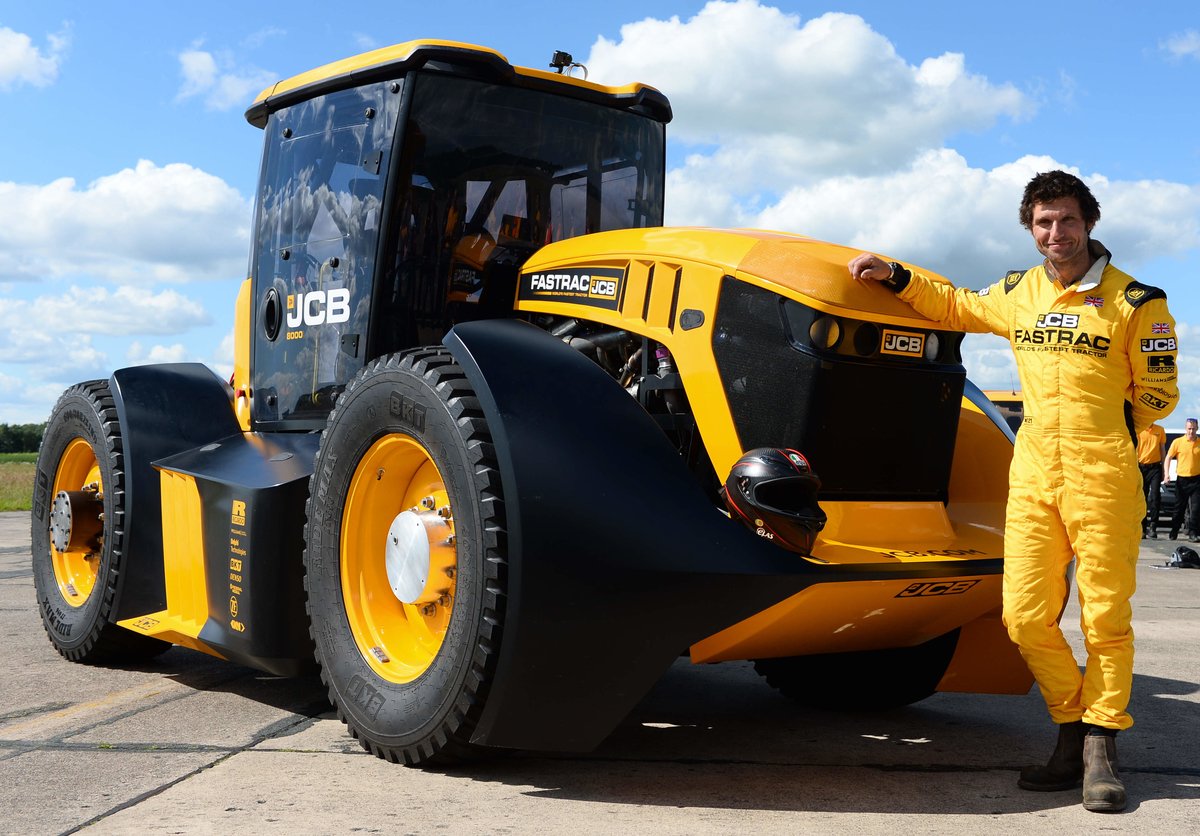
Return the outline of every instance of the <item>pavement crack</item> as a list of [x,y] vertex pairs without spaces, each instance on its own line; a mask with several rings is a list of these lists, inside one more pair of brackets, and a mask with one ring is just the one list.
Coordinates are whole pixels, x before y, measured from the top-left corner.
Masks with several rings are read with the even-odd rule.
[[64,709],[69,707],[74,703],[68,702],[53,702],[4,713],[0,713],[0,723],[13,719],[22,718]]

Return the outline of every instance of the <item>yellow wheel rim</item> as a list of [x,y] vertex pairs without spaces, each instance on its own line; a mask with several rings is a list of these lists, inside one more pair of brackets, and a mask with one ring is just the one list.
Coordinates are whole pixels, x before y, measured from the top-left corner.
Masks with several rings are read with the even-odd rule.
[[[80,607],[84,605],[95,587],[100,567],[101,553],[82,550],[58,551],[51,538],[50,551],[55,579],[65,602],[72,607]],[[85,439],[75,438],[68,444],[59,461],[51,494],[51,501],[61,491],[96,491],[102,498],[104,489],[98,462],[91,446]]]
[[[453,517],[444,481],[427,450],[412,437],[393,433],[376,441],[361,459],[350,482],[341,525],[340,577],[343,600],[352,634],[365,661],[383,679],[398,683],[410,682],[427,670],[443,644],[454,603],[457,567]],[[397,566],[420,568],[427,577],[426,583],[397,589]],[[410,539],[397,546],[396,531],[404,531]]]

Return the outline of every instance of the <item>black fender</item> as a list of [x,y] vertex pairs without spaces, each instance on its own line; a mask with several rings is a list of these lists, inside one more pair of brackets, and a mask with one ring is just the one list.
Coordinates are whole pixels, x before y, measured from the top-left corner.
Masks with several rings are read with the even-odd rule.
[[965,379],[963,396],[980,410],[1004,435],[1010,443],[1015,443],[1015,435],[1002,414],[992,401],[986,396],[980,388],[969,379]]
[[[819,566],[762,539],[716,510],[657,424],[622,387],[594,363],[544,331],[518,320],[488,320],[458,324],[443,340],[475,389],[488,422],[500,466],[508,533],[508,595],[498,668],[472,742],[484,745],[538,750],[585,751],[600,743],[688,646],[818,582],[961,574],[963,567],[940,562],[905,568]],[[973,567],[972,572],[999,571],[999,559],[987,569]]]
[[162,538],[160,477],[151,464],[157,460],[241,432],[232,407],[232,389],[202,363],[141,365],[117,370],[111,375],[110,384],[120,424],[126,475],[125,507],[128,557],[123,577],[118,580],[118,620],[161,610],[166,606]]

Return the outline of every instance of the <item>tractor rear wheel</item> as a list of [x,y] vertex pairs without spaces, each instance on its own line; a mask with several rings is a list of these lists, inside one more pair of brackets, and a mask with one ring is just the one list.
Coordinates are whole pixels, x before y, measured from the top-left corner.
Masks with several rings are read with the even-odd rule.
[[116,625],[121,575],[125,568],[125,502],[126,490],[122,441],[116,409],[107,382],[98,380],[74,385],[60,397],[47,423],[37,460],[31,520],[32,565],[35,588],[44,628],[59,653],[70,660],[91,663],[144,660],[168,650],[171,644],[139,635]]
[[957,645],[958,629],[913,647],[754,660],[755,670],[785,696],[804,705],[821,709],[876,710],[899,707],[920,701],[932,695],[950,663]]
[[305,555],[307,602],[317,659],[337,713],[364,748],[382,758],[412,765],[442,765],[477,756],[481,751],[470,743],[495,672],[504,617],[505,531],[499,472],[483,412],[462,370],[443,348],[428,348],[385,357],[366,365],[341,395],[321,439],[310,488]]

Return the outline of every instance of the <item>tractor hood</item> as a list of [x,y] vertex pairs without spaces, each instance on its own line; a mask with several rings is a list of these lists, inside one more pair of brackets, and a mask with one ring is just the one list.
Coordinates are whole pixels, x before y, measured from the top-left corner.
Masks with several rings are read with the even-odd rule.
[[[523,274],[548,273],[568,265],[591,264],[601,268],[651,262],[679,265],[703,265],[720,269],[723,273],[806,302],[816,309],[835,314],[864,313],[895,323],[927,328],[930,322],[900,300],[891,291],[872,282],[852,282],[846,266],[859,250],[794,234],[752,229],[728,230],[694,227],[661,227],[596,233],[548,244],[532,256],[522,267]],[[947,279],[908,263],[904,265],[942,283]]]

